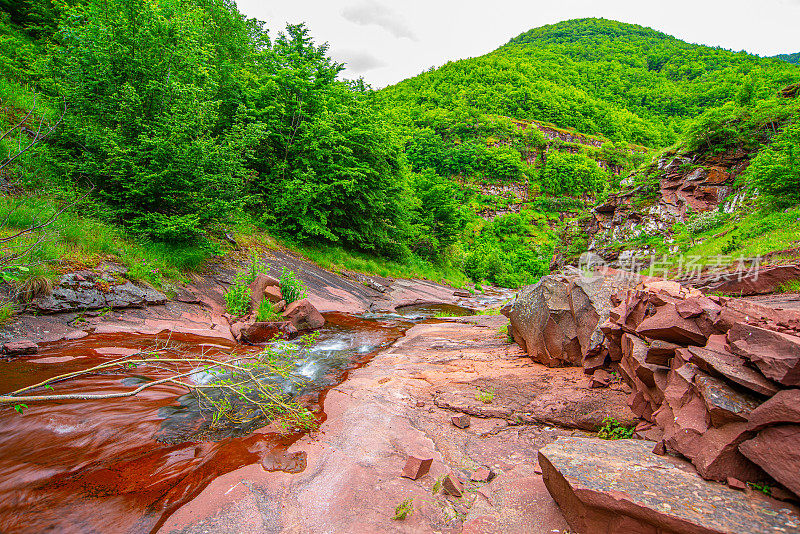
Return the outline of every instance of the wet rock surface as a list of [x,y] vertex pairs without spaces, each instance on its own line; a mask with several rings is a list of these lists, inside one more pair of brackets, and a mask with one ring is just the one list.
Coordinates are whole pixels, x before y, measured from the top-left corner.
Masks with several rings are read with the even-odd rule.
[[652,454],[654,442],[631,440],[606,441],[593,439],[562,438],[538,451],[546,485],[564,513],[572,531],[577,533],[632,532],[667,534],[690,533],[740,534],[800,532],[800,518],[791,505],[762,500],[756,496],[731,489],[724,485],[702,480],[690,467],[676,459]]
[[[367,366],[353,371],[347,381],[330,391],[325,398],[326,419],[319,431],[298,441],[289,451],[307,453],[307,470],[297,474],[267,473],[259,466],[248,467],[215,480],[200,496],[173,515],[160,531],[165,532],[367,532],[529,532],[534,534],[565,530],[567,526],[536,470],[536,450],[561,436],[586,435],[581,431],[544,425],[516,418],[528,412],[528,405],[561,380],[571,394],[562,397],[562,412],[576,413],[588,408],[626,418],[625,394],[616,391],[611,404],[590,388],[580,369],[550,369],[533,362],[499,331],[508,322],[501,316],[480,316],[437,320],[415,326],[390,349],[375,356]],[[410,456],[433,459],[429,473],[414,480],[399,476]],[[461,498],[431,491],[449,473],[463,484]],[[409,497],[414,503],[414,514],[402,521],[391,521],[396,506]],[[474,411],[469,428],[458,428],[451,423],[452,416]],[[494,472],[488,483],[470,479],[484,467]],[[490,403],[476,399],[477,392],[492,392]],[[444,407],[443,398],[459,399],[459,405]],[[562,418],[565,428],[574,426],[573,417]],[[540,413],[553,402],[543,400]],[[527,387],[537,384],[539,389],[526,392]]]

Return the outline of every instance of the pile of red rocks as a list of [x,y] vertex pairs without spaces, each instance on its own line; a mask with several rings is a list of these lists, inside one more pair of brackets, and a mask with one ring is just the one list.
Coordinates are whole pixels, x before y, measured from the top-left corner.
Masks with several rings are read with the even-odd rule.
[[[281,293],[278,280],[266,274],[259,274],[250,285],[251,312],[245,315],[234,317],[226,313],[225,318],[229,322],[232,335],[238,342],[254,344],[266,343],[278,339],[293,339],[300,332],[320,329],[325,323],[325,319],[308,299],[303,299],[287,304]],[[273,308],[285,320],[267,322],[257,321],[256,312],[261,302],[265,299],[273,303]]]
[[724,481],[730,479],[755,482],[768,479],[767,474],[800,496],[800,390],[794,389],[800,385],[800,313],[781,312],[741,300],[705,296],[695,290],[688,291],[671,282],[656,282],[638,290],[626,290],[615,296],[609,320],[600,327],[606,335],[607,358],[634,390],[629,401],[632,410],[652,425],[640,427],[641,434],[661,443],[661,450],[679,453],[690,460],[703,478]]
[[678,453],[690,460],[703,478],[734,483],[768,481],[771,477],[796,495],[800,495],[800,390],[794,388],[800,387],[800,312],[788,310],[779,311],[744,300],[706,295],[670,281],[639,282],[637,287],[615,288],[611,278],[584,279],[562,274],[543,278],[538,284],[524,288],[509,311],[512,334],[535,361],[551,366],[583,366],[586,374],[593,374],[592,387],[601,387],[609,382],[609,376],[617,372],[633,389],[628,402],[633,412],[644,420],[637,428],[638,435],[656,442],[658,451]]

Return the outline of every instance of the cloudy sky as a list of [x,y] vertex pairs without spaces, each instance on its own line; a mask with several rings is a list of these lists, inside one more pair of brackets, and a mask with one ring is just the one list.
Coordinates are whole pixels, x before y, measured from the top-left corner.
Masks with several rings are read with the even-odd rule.
[[396,82],[452,60],[482,55],[505,43],[511,38],[534,27],[574,18],[600,17],[649,26],[688,41],[766,55],[800,51],[800,0],[480,0],[281,0],[238,0],[239,9],[249,16],[267,21],[273,35],[288,23],[306,22],[316,40],[331,44],[331,56],[349,66],[343,75],[353,78],[360,76],[377,88]]

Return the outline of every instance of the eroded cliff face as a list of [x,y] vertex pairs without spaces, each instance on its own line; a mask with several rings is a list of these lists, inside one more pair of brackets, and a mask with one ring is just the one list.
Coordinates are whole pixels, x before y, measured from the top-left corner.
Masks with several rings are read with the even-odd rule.
[[688,215],[722,209],[726,213],[734,212],[746,199],[746,191],[735,186],[736,178],[745,171],[753,153],[740,149],[733,149],[721,154],[688,154],[661,158],[656,164],[657,191],[654,195],[642,186],[633,187],[633,176],[626,179],[631,188],[626,192],[609,196],[606,202],[594,208],[586,219],[581,220],[581,225],[589,237],[588,250],[599,255],[616,266],[623,265],[633,256],[648,256],[652,251],[645,247],[641,248],[620,247],[619,244],[640,237],[663,236],[667,245],[673,241],[672,228],[674,224],[687,221]]

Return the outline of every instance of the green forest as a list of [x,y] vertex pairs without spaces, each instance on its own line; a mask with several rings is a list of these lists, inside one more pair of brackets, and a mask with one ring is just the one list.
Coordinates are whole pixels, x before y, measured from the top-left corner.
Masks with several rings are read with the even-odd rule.
[[[231,0],[0,0],[0,131],[9,133],[1,140],[0,177],[6,194],[0,199],[6,234],[67,207],[56,223],[58,239],[38,245],[23,270],[10,263],[4,267],[5,279],[51,277],[66,265],[92,265],[112,257],[151,283],[201,267],[205,260],[226,253],[232,232],[239,241],[278,242],[334,269],[345,267],[388,275],[419,276],[458,285],[487,282],[514,288],[547,274],[564,228],[562,213],[586,210],[621,188],[623,176],[641,173],[662,150],[710,150],[756,142],[758,151],[744,187],[757,187],[768,210],[800,203],[800,125],[797,99],[779,97],[778,90],[800,80],[796,56],[771,58],[686,43],[648,28],[601,19],[574,20],[530,30],[485,56],[453,62],[381,90],[342,77],[343,66],[331,59],[328,45],[314,41],[312,29],[300,24],[270,36],[262,22],[245,17]],[[39,127],[52,132],[13,161],[3,161]]]

